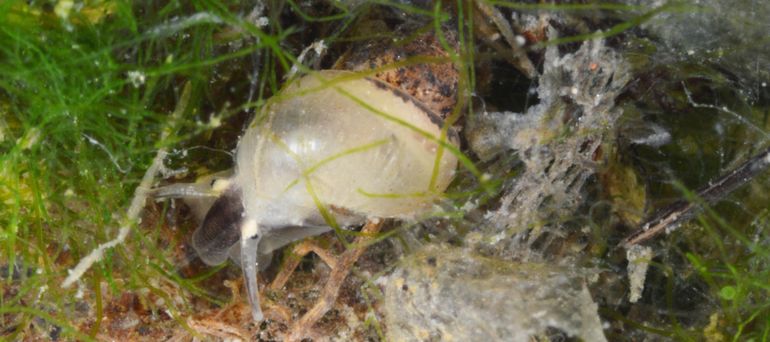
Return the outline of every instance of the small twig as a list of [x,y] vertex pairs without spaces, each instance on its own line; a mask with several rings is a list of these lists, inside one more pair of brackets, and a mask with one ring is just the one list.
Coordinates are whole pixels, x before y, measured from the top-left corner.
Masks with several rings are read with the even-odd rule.
[[357,238],[354,243],[355,247],[346,251],[339,256],[323,289],[320,297],[314,306],[301,318],[293,324],[290,330],[291,334],[287,340],[298,341],[304,338],[312,335],[312,328],[318,320],[324,316],[333,306],[336,301],[340,288],[351,269],[354,264],[365,250],[368,242],[372,240],[382,227],[382,220],[377,219],[368,221],[361,231],[362,235]]
[[303,241],[295,246],[292,250],[291,255],[285,259],[280,271],[269,286],[269,289],[274,291],[283,288],[288,281],[289,278],[299,264],[302,258],[306,255],[312,252],[319,256],[332,270],[337,262],[336,258],[327,251],[318,245],[314,240],[309,239]]
[[231,325],[216,319],[198,319],[188,318],[187,323],[189,326],[197,332],[223,340],[235,340],[246,341],[249,333],[236,326]]
[[770,166],[770,147],[750,159],[734,170],[697,191],[696,196],[702,200],[696,203],[685,200],[678,201],[666,207],[651,219],[642,224],[640,228],[622,241],[618,246],[626,249],[644,242],[664,232],[669,232],[675,229],[681,224],[695,215],[703,204],[713,203],[725,197],[729,194],[747,183],[764,171]]
[[[163,161],[167,154],[166,148],[159,148],[150,166],[146,171],[140,183],[135,190],[134,196],[127,211],[124,223],[120,228],[116,238],[100,245],[78,263],[75,267],[70,270],[68,275],[62,284],[62,288],[67,288],[82,277],[83,274],[95,263],[101,260],[103,255],[106,250],[122,244],[128,235],[132,226],[133,222],[137,221],[149,194],[152,183],[156,175],[162,167]],[[184,87],[175,111],[171,115],[167,125],[161,134],[160,141],[165,141],[171,133],[172,129],[176,122],[186,110],[191,94],[191,86],[189,82]]]

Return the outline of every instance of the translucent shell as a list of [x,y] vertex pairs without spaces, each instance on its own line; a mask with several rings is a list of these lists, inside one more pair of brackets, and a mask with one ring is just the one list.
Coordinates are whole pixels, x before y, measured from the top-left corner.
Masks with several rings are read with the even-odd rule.
[[[238,146],[235,183],[241,188],[246,215],[255,219],[263,227],[325,223],[318,210],[320,204],[337,213],[342,225],[370,217],[410,217],[427,211],[451,181],[458,160],[445,148],[438,163],[442,124],[436,115],[407,95],[379,81],[359,77],[347,71],[322,71],[294,81],[267,105],[263,115],[247,129]],[[449,138],[443,141],[446,147],[457,134],[450,130]]]

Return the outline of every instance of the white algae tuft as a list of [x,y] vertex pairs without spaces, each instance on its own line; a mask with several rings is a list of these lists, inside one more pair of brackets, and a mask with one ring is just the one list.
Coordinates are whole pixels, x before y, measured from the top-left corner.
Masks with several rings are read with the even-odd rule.
[[571,336],[576,336],[587,341],[606,341],[597,309],[587,288],[585,277],[579,270],[537,263],[516,263],[479,256],[465,249],[445,246],[430,245],[403,260],[393,273],[381,280],[385,287],[384,311],[389,341],[530,341],[531,337],[557,329]]
[[[596,156],[602,145],[612,139],[616,122],[622,111],[615,106],[615,99],[623,90],[630,77],[628,65],[615,50],[606,46],[602,40],[585,41],[576,52],[560,56],[557,47],[547,47],[543,74],[540,78],[537,91],[540,103],[529,108],[525,114],[507,112],[487,113],[477,116],[468,135],[473,150],[483,158],[491,158],[490,154],[513,150],[525,167],[521,174],[504,186],[500,207],[485,214],[494,235],[503,232],[508,239],[498,239],[498,247],[514,257],[527,257],[527,248],[522,248],[521,243],[528,245],[537,237],[539,229],[559,218],[571,216],[585,200],[583,190],[587,180],[597,172]],[[524,240],[516,238],[515,234],[534,228],[534,233]],[[557,230],[562,227],[550,227]]]

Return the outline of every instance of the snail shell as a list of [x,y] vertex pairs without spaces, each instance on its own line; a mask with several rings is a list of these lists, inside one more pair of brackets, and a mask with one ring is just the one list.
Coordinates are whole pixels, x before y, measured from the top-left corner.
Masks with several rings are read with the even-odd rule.
[[[436,115],[411,97],[388,85],[373,79],[358,78],[351,72],[328,70],[298,79],[282,92],[280,98],[267,104],[265,120],[251,124],[241,139],[236,155],[237,165],[234,181],[241,188],[246,215],[259,218],[260,226],[302,225],[308,222],[324,223],[311,191],[320,202],[337,208],[344,223],[360,223],[365,217],[409,217],[425,212],[449,184],[457,162],[455,156],[448,152],[443,153],[434,179],[434,166],[440,145],[441,121]],[[451,129],[450,140],[457,142],[456,133]]]
[[332,225],[347,226],[362,224],[369,218],[411,218],[429,211],[451,181],[457,164],[457,157],[445,149],[449,144],[458,145],[458,136],[454,129],[448,126],[446,135],[442,137],[443,122],[438,115],[408,94],[380,80],[361,77],[349,71],[329,70],[311,74],[295,80],[269,101],[241,138],[237,149],[235,174],[226,181],[226,189],[213,205],[193,237],[193,245],[203,260],[210,265],[224,262],[228,256],[240,257],[255,321],[263,319],[257,296],[256,270],[258,259],[265,260],[273,250],[293,241],[330,230]]

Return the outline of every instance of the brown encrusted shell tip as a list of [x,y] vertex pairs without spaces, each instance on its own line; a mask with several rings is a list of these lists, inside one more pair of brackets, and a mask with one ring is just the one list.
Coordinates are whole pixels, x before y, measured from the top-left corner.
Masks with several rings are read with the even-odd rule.
[[[450,62],[445,63],[422,63],[384,70],[376,73],[375,77],[402,90],[416,99],[444,119],[450,115],[457,101],[459,73],[455,65]],[[369,70],[382,67],[387,69],[387,65],[417,57],[449,57],[449,53],[445,51],[435,32],[431,30],[406,41],[395,41],[391,39],[383,39],[364,44],[358,44],[342,56],[337,62],[334,68],[355,71]],[[456,34],[450,27],[445,27],[442,32],[446,40],[452,49],[457,50],[457,43]],[[396,36],[408,36],[408,31],[404,35],[394,34]],[[407,30],[403,28],[398,31]]]

